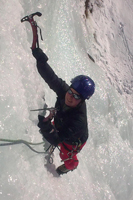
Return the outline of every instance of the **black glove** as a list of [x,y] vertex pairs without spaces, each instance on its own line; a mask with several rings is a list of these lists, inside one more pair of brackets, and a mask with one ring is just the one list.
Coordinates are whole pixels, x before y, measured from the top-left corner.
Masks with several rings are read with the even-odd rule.
[[48,132],[49,134],[50,130],[51,132],[53,128],[54,128],[52,124],[51,125],[51,120],[49,120],[45,122],[43,121],[44,119],[44,117],[40,115],[38,115],[38,121],[39,119],[38,127],[44,132]]
[[58,134],[55,128],[51,123],[51,120],[49,120],[45,122],[43,121],[44,119],[44,117],[40,115],[38,115],[38,117],[39,121],[38,126],[40,129],[40,131],[44,138],[51,144],[55,146],[56,146],[60,143],[60,139]]
[[44,53],[40,48],[36,48],[32,50],[32,53],[33,55],[37,60],[42,59],[43,59],[43,61],[47,62],[48,61],[48,57],[47,57],[45,53],[44,55]]

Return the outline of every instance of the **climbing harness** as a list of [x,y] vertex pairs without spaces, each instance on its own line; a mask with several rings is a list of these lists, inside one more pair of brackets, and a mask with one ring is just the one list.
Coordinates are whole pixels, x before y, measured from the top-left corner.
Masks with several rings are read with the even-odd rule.
[[39,18],[42,14],[40,12],[36,12],[36,13],[31,14],[22,18],[21,21],[22,22],[28,21],[31,25],[33,34],[33,40],[31,49],[39,48],[39,43],[37,29],[38,27],[40,31],[41,40],[43,40],[41,30],[39,26],[37,24],[35,20],[34,22],[34,16],[39,16]]
[[[60,161],[63,162],[69,160],[74,160],[76,162],[78,161],[73,158],[73,156],[76,154],[74,153],[79,153],[80,151],[80,146],[82,145],[77,143],[74,148],[74,146],[73,145],[72,150],[68,149],[68,147],[63,143],[62,142],[63,147],[69,152],[67,154],[68,156],[69,157],[63,160]],[[60,149],[60,151],[61,151],[61,150]]]

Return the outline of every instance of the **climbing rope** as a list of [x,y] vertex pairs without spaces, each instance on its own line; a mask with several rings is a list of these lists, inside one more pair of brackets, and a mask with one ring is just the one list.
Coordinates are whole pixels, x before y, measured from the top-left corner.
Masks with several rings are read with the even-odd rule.
[[24,144],[30,148],[33,152],[41,154],[45,154],[48,153],[49,149],[51,148],[51,149],[49,153],[48,160],[51,165],[53,162],[52,154],[54,151],[56,147],[55,147],[51,145],[49,147],[46,151],[42,152],[40,152],[32,148],[31,145],[40,145],[46,143],[44,141],[39,143],[32,143],[21,139],[17,140],[4,139],[0,138],[0,142],[1,141],[5,143],[0,143],[0,146],[14,145],[23,143]]
[[39,145],[44,144],[44,142],[36,143],[32,143],[21,139],[17,140],[2,139],[0,137],[0,141],[5,142],[9,142],[7,143],[0,143],[0,146],[14,145],[23,143],[24,144],[27,146],[34,152],[42,154],[43,153],[47,153],[45,152],[41,152],[37,151],[30,146],[31,145]]

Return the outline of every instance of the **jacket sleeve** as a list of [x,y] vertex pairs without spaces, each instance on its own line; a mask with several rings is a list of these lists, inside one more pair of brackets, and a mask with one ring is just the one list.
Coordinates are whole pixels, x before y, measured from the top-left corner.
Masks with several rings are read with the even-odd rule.
[[51,68],[47,62],[48,61],[48,57],[43,52],[40,48],[35,48],[37,49],[32,50],[32,53],[35,58],[36,58],[37,62],[37,67],[38,71],[41,76],[49,86],[57,95],[57,96],[64,95],[65,95],[65,94],[69,87],[66,83],[65,81],[64,81],[56,75],[52,68]]

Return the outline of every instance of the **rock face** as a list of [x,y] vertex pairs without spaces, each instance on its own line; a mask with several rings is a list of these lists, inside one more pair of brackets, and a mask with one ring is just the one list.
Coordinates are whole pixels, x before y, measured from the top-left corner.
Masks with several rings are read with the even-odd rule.
[[108,79],[113,86],[118,92],[126,103],[129,112],[133,115],[133,104],[132,102],[133,96],[133,44],[132,46],[133,40],[133,23],[131,22],[132,16],[132,0],[125,2],[121,3],[120,0],[116,1],[110,0],[112,1],[104,0],[81,0],[80,5],[83,19],[89,35],[90,33],[90,41],[88,49],[88,54],[92,56],[95,61],[106,73]]

